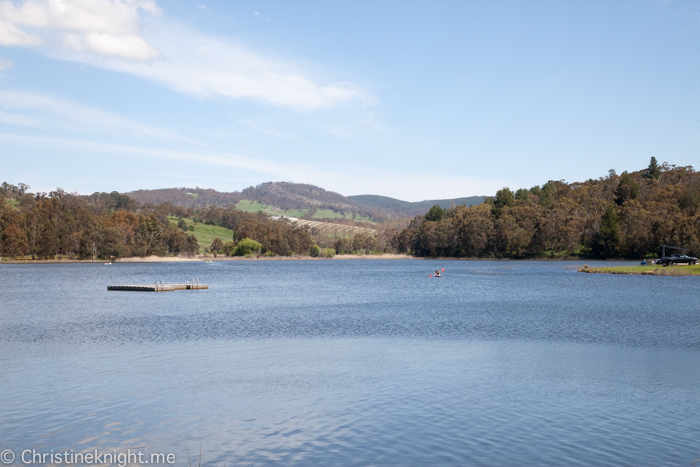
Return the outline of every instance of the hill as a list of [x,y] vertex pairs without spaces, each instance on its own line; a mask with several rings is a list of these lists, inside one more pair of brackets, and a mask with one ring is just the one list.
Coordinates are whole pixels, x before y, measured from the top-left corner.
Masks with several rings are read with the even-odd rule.
[[309,184],[300,184],[288,182],[269,182],[244,189],[241,193],[241,198],[257,201],[263,204],[272,205],[282,209],[292,209],[327,208],[339,211],[357,212],[364,209],[362,205],[340,194]]
[[418,202],[409,202],[389,197],[374,195],[357,195],[347,197],[367,207],[390,209],[400,216],[413,216],[426,213],[431,207],[437,204],[446,209],[453,206],[462,205],[469,207],[474,205],[483,203],[486,198],[485,196],[474,196],[461,198],[434,200],[426,200]]
[[176,206],[199,208],[205,207],[210,205],[223,206],[230,204],[236,204],[242,199],[239,192],[220,192],[212,189],[194,188],[186,188],[172,188],[145,190],[138,190],[125,193],[130,198],[142,204],[148,203],[156,205],[169,202]]
[[409,217],[426,213],[435,203],[447,209],[452,205],[465,204],[469,206],[482,203],[485,197],[479,196],[464,198],[410,202],[377,195],[364,195],[347,197],[335,192],[312,185],[287,182],[267,182],[240,191],[228,192],[220,192],[212,189],[194,188],[172,188],[149,190],[138,190],[126,193],[130,198],[142,204],[149,203],[156,205],[168,202],[176,206],[198,209],[209,206],[242,205],[247,211],[252,206],[259,206],[259,209],[269,213],[321,219],[335,219],[339,218],[368,219],[375,221],[382,221],[390,218]]

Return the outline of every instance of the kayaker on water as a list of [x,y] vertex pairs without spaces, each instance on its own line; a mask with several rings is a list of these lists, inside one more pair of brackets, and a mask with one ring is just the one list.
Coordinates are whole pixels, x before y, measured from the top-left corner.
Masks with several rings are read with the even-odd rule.
[[440,271],[438,270],[436,270],[435,275],[436,277],[440,277],[441,275],[440,276]]

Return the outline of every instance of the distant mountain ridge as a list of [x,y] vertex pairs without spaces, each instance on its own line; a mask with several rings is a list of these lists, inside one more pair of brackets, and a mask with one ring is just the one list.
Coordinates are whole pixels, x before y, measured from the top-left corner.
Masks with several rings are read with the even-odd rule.
[[239,192],[220,192],[212,189],[194,188],[183,188],[168,188],[162,189],[140,190],[124,193],[132,199],[141,203],[161,204],[169,202],[177,206],[199,208],[211,205],[224,206],[230,204],[236,204],[242,199]]
[[383,196],[371,195],[346,196],[312,185],[287,182],[267,182],[240,191],[228,192],[220,192],[216,190],[200,188],[172,188],[148,190],[137,190],[124,194],[141,203],[161,204],[169,202],[177,206],[200,208],[212,205],[221,206],[238,203],[242,200],[249,200],[283,209],[295,210],[306,209],[313,211],[320,209],[330,209],[338,212],[362,215],[379,221],[387,218],[410,217],[427,212],[433,205],[438,204],[446,209],[451,205],[465,204],[469,206],[482,203],[486,197],[480,196],[439,200],[429,200],[418,202],[409,202]]
[[240,194],[242,199],[248,199],[275,206],[284,209],[293,209],[318,208],[325,207],[343,211],[354,212],[362,209],[362,205],[340,194],[309,184],[300,184],[288,182],[268,182],[244,189]]
[[433,206],[437,204],[444,208],[448,208],[452,206],[463,205],[470,206],[483,203],[487,196],[474,196],[461,198],[432,200],[427,200],[416,202],[410,202],[384,196],[376,195],[355,195],[347,197],[363,205],[371,207],[391,209],[397,211],[404,212],[406,216],[413,216],[427,212]]

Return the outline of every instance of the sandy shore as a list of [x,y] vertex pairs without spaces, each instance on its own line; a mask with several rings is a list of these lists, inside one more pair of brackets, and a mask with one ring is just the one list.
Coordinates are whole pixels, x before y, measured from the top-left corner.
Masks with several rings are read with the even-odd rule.
[[[198,255],[191,257],[164,257],[156,256],[119,258],[114,262],[121,263],[148,263],[181,262],[224,261],[302,261],[320,261],[329,260],[328,258],[316,258],[308,256],[278,256],[242,257],[235,257],[219,256],[215,257],[208,255]],[[330,260],[353,260],[358,259],[377,260],[421,259],[410,255],[401,254],[357,255],[347,254],[349,255],[337,255]],[[103,260],[71,260],[67,259],[55,260],[8,260],[0,260],[0,264],[26,264],[49,263],[89,263],[100,264],[106,262]]]
[[[230,257],[224,256],[216,256],[218,257],[200,255],[195,257],[163,257],[151,256],[142,258],[138,257],[126,258],[120,258],[116,262],[128,262],[132,263],[145,262],[168,262],[191,261],[204,261],[208,260],[217,261],[287,261],[302,260],[317,261],[330,260],[327,258],[317,258],[309,256],[302,256],[298,255],[288,256],[270,256],[250,257],[234,256]],[[399,259],[415,259],[413,256],[401,254],[363,255],[355,255],[350,254],[346,255],[337,255],[330,259],[333,260],[374,259],[394,260]]]

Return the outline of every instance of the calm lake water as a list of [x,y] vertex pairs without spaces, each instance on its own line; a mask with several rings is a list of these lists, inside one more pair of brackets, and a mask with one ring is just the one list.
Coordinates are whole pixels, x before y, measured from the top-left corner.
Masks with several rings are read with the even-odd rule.
[[[700,278],[582,274],[575,271],[583,262],[427,261],[350,260],[88,265],[0,265],[0,450],[133,451],[175,453],[178,465],[198,464],[201,444],[202,465],[472,465],[479,466],[562,465],[629,466],[689,465],[700,451]],[[106,285],[184,282],[194,277],[210,285],[210,290],[157,293],[107,292]],[[442,279],[426,277],[437,268],[447,268]]]

